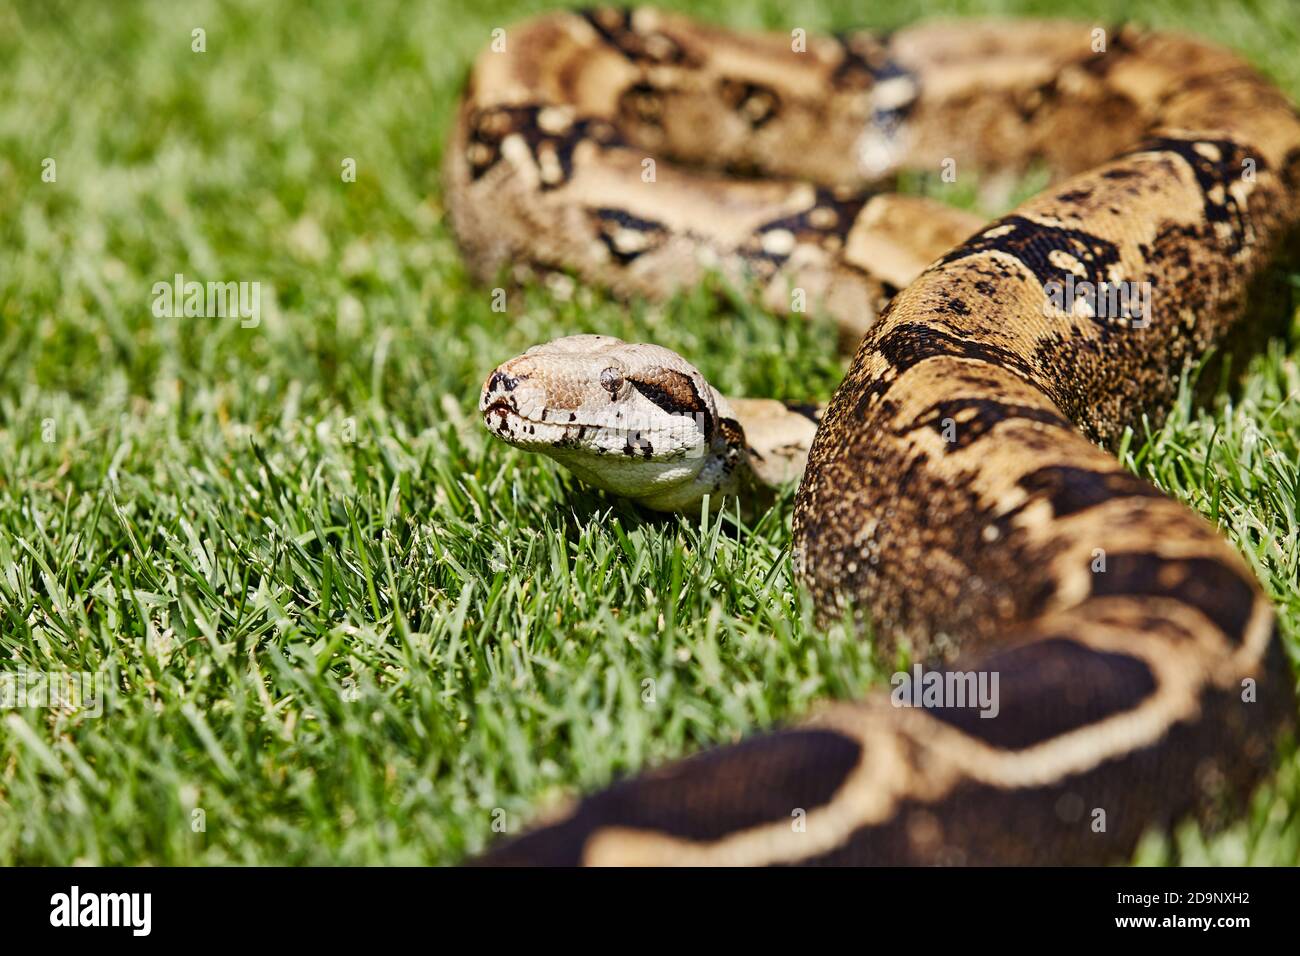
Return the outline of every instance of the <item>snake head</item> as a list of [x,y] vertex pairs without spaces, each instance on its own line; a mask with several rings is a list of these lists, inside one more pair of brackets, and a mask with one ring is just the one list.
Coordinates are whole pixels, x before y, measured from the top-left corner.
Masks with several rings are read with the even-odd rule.
[[733,448],[730,410],[697,369],[673,351],[656,345],[627,343],[609,336],[576,334],[539,345],[495,368],[485,381],[478,406],[489,432],[513,446],[547,455],[572,470],[582,481],[658,510],[679,510],[695,504],[704,494],[721,495],[735,491],[742,449]]

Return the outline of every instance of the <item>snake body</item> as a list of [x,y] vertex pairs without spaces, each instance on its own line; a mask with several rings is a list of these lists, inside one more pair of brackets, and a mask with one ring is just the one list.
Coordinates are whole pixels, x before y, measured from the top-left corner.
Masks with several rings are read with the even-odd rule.
[[[1284,300],[1272,265],[1289,253],[1300,212],[1300,118],[1281,93],[1235,55],[1195,38],[1124,28],[1107,32],[1060,21],[943,23],[829,38],[732,33],[651,9],[554,13],[511,29],[474,67],[445,160],[449,209],[471,268],[489,280],[509,264],[569,271],[621,293],[661,297],[713,270],[751,289],[769,307],[790,312],[795,289],[862,339],[847,375],[815,427],[794,509],[795,564],[822,613],[867,615],[882,643],[950,673],[998,676],[1001,708],[993,720],[947,699],[902,707],[887,694],[829,706],[806,721],[637,776],[583,799],[565,816],[491,849],[487,862],[568,864],[1093,863],[1125,859],[1143,833],[1196,813],[1211,819],[1245,795],[1272,766],[1278,734],[1294,722],[1293,682],[1270,606],[1240,556],[1202,519],[1122,468],[1110,452],[1128,428],[1159,420],[1177,392],[1180,372],[1213,347],[1258,336]],[[484,421],[501,437],[551,453],[586,478],[669,510],[708,492],[730,493],[766,425],[750,425],[680,357],[599,337],[578,337],[534,350],[495,371],[483,389]],[[1054,177],[1048,189],[988,226],[925,200],[875,191],[898,169],[937,169],[953,159],[958,169],[1018,173],[1042,163]],[[1076,283],[1145,290],[1150,308],[1102,307]],[[607,421],[611,407],[640,415],[631,432]],[[807,445],[807,433],[762,446]]]

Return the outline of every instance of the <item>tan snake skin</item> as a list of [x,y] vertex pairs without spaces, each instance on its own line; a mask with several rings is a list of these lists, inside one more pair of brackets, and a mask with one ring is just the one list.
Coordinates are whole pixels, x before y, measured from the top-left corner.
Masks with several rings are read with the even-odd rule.
[[[565,269],[622,293],[662,297],[713,269],[785,312],[798,289],[863,340],[815,435],[793,515],[797,565],[820,610],[833,617],[849,606],[871,619],[888,655],[900,644],[930,665],[998,678],[1001,704],[995,719],[947,701],[900,708],[887,695],[828,707],[805,723],[686,759],[586,797],[565,817],[492,849],[485,862],[560,864],[1092,863],[1124,861],[1146,829],[1230,809],[1271,767],[1277,735],[1294,721],[1293,678],[1277,640],[1273,614],[1244,563],[1205,521],[1124,470],[1106,449],[1146,415],[1159,422],[1185,368],[1236,329],[1255,339],[1287,303],[1271,265],[1288,252],[1300,211],[1300,120],[1284,97],[1236,56],[1197,39],[1125,28],[1098,37],[1091,25],[1054,21],[919,24],[889,36],[806,37],[740,35],[653,10],[554,13],[513,28],[476,62],[446,158],[446,196],[469,263],[487,281],[509,264]],[[923,200],[870,191],[900,168],[939,170],[952,159],[961,175],[1048,166],[1055,185],[988,227]],[[1069,284],[1063,308],[1045,305],[1066,280],[1144,288],[1150,308],[1103,308]],[[510,416],[508,379],[488,380],[484,406]],[[643,392],[660,409],[679,408],[670,388]],[[726,440],[716,419],[700,440]]]

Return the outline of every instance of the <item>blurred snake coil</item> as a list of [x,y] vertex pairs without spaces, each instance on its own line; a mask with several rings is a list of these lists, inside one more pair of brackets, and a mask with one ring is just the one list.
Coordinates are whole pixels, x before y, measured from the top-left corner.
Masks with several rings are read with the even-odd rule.
[[[641,8],[556,12],[510,28],[474,64],[445,159],[446,194],[458,239],[474,275],[490,282],[507,267],[563,270],[623,295],[662,298],[714,271],[743,284],[767,307],[789,313],[794,289],[862,341],[815,434],[793,514],[795,564],[820,613],[832,619],[850,608],[872,621],[886,654],[904,645],[918,662],[999,674],[1001,706],[996,720],[959,706],[893,707],[887,694],[827,706],[803,722],[652,770],[579,800],[563,815],[493,847],[479,862],[509,864],[1027,864],[1123,862],[1147,830],[1231,813],[1274,763],[1278,738],[1295,721],[1294,686],[1271,609],[1246,565],[1209,523],[1122,468],[1112,454],[1126,429],[1161,420],[1189,363],[1257,342],[1290,300],[1277,264],[1291,255],[1300,208],[1300,116],[1282,94],[1238,56],[1194,37],[1060,21],[927,22],[886,35],[744,34]],[[898,170],[939,170],[956,159],[966,173],[1012,176],[1046,166],[1052,185],[986,226],[927,199],[879,191]],[[1087,285],[1149,289],[1150,313],[1097,309],[1075,290],[1057,311],[1043,307],[1053,290]]]

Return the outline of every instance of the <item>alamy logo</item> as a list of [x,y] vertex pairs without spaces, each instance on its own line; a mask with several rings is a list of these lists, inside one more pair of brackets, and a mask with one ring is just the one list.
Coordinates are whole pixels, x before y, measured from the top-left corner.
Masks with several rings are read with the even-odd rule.
[[1045,298],[1043,314],[1050,318],[1073,315],[1099,319],[1109,319],[1123,322],[1134,328],[1144,328],[1150,322],[1152,305],[1152,283],[1122,281],[1118,282],[1079,280],[1071,273],[1067,273],[1065,281],[1051,280],[1044,285]]
[[20,667],[15,670],[0,672],[0,710],[21,709],[30,707],[58,709],[77,713],[85,717],[98,718],[104,713],[104,675],[87,672],[55,671],[36,671]]
[[130,927],[134,936],[148,936],[151,931],[151,893],[81,893],[78,885],[73,885],[68,893],[56,893],[51,898],[50,925],[56,927]]
[[700,459],[710,450],[701,437],[707,435],[707,419],[704,412],[685,414],[674,413],[666,423],[663,416],[646,416],[632,415],[620,421],[618,427],[605,429],[616,445],[621,440],[623,453],[631,456],[642,455],[648,457],[656,453],[678,452],[681,459]]
[[917,663],[912,674],[897,671],[891,679],[891,701],[895,707],[942,708],[979,708],[981,718],[995,718],[1000,711],[999,696],[999,672],[981,671],[976,672],[925,670]]
[[205,317],[212,318],[239,317],[241,328],[256,328],[260,323],[260,307],[261,295],[260,282],[212,282],[186,281],[183,274],[177,273],[172,282],[158,281],[152,285],[152,313],[157,318]]

